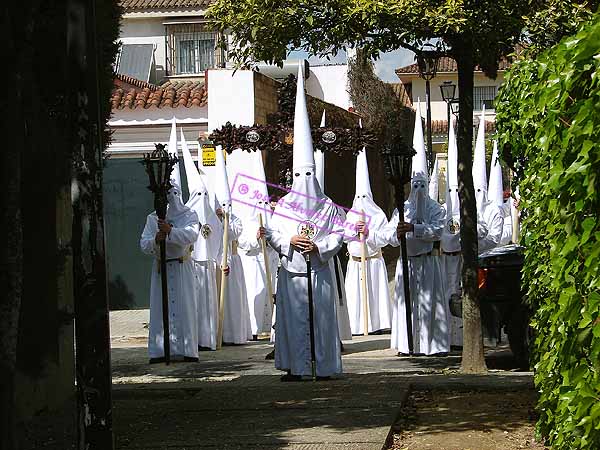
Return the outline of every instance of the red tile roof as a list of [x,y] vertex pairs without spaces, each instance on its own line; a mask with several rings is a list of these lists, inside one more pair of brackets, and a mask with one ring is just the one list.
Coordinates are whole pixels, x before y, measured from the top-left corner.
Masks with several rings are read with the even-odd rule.
[[[452,73],[458,71],[456,62],[453,58],[449,57],[441,57],[438,63],[438,73]],[[399,76],[407,74],[418,74],[418,67],[417,63],[415,63],[410,65],[398,68],[394,72]],[[499,70],[507,70],[511,64],[509,60],[502,58],[499,63]],[[478,66],[475,69],[475,71],[482,71]]]
[[203,81],[168,81],[161,85],[156,85],[149,83],[124,75],[115,75],[114,88],[111,97],[112,110],[135,109],[164,108],[169,107],[173,108],[180,107],[202,107],[207,105],[207,91]]
[[171,10],[175,9],[179,10],[184,9],[206,9],[212,2],[212,0],[121,0],[120,4],[125,13],[131,12],[151,10]]

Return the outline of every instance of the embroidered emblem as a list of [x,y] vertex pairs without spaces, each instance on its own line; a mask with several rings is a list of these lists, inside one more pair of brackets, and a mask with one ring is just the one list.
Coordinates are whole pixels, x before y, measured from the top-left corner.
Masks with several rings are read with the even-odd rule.
[[207,224],[203,224],[200,230],[201,236],[205,239],[207,239],[210,235],[212,231],[211,227]]
[[451,218],[447,223],[447,228],[451,235],[452,234],[458,234],[460,231],[460,223],[457,219]]
[[317,229],[316,225],[312,222],[310,220],[306,220],[304,221],[299,223],[299,224],[297,229],[298,235],[306,237],[310,239],[311,239],[316,235]]

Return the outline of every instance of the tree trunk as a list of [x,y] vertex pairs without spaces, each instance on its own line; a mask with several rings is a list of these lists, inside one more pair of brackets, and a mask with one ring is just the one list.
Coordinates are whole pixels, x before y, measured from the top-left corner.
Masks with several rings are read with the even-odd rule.
[[21,155],[24,147],[25,129],[21,100],[22,84],[19,44],[14,28],[18,28],[23,24],[19,22],[24,16],[15,14],[10,3],[5,3],[2,8],[2,19],[1,33],[5,48],[7,61],[12,61],[14,70],[6,71],[7,83],[11,88],[6,90],[2,110],[7,112],[2,123],[2,136],[8,140],[0,152],[0,196],[3,209],[0,221],[0,234],[3,238],[3,243],[0,247],[0,287],[2,291],[0,306],[0,428],[0,448],[10,450],[17,449],[16,416],[16,397],[15,392],[18,327],[22,290],[23,260],[21,206]]
[[[95,6],[95,0],[68,0],[69,20],[68,49],[71,66],[69,72],[73,92],[69,102],[71,112],[73,163],[72,198],[73,204],[73,255],[76,331],[76,364],[79,401],[79,448],[89,450],[109,450],[113,448],[109,324],[105,262],[102,190],[103,149],[102,134],[104,127],[101,111],[101,104],[104,100],[99,93],[99,78],[104,73],[99,69],[98,58],[102,57],[97,45]],[[105,7],[106,3],[99,2],[98,7]]]
[[461,368],[462,373],[483,373],[487,371],[484,355],[483,341],[477,280],[478,262],[477,217],[475,194],[472,175],[473,143],[473,93],[474,77],[473,44],[469,35],[455,47],[456,51],[454,55],[458,68],[459,114],[457,138],[458,148],[458,173],[461,221],[461,227],[460,231],[463,262],[462,276],[463,334],[463,348]]

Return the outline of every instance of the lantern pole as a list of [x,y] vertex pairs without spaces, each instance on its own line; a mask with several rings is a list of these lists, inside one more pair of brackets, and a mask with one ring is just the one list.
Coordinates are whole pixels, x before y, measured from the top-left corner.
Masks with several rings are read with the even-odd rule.
[[[170,180],[171,171],[178,160],[176,156],[170,156],[162,144],[155,144],[155,150],[150,154],[145,154],[141,162],[144,166],[149,178],[149,184],[148,189],[153,192],[155,209],[158,219],[164,220],[166,216],[168,200],[167,199],[167,193],[171,187]],[[162,308],[163,330],[163,345],[165,361],[167,365],[170,363],[170,338],[169,315],[168,288],[166,258],[166,244],[164,240],[159,241],[159,269],[161,276]]]
[[[413,155],[417,153],[411,147],[403,146],[402,148],[393,150],[387,149],[383,152],[386,174],[390,183],[394,186],[396,203],[396,207],[398,211],[400,223],[404,222],[404,204],[405,200],[404,189],[404,185],[410,181],[411,165]],[[405,307],[405,314],[409,355],[414,355],[414,346],[412,316],[412,304],[410,292],[410,282],[407,250],[406,235],[402,232],[400,239]]]

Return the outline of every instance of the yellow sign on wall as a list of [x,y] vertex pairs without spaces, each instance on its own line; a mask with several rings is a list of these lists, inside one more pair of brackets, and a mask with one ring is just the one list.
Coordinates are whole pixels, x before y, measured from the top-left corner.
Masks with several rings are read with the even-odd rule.
[[216,150],[214,144],[202,144],[202,165],[205,167],[215,166],[216,160]]

